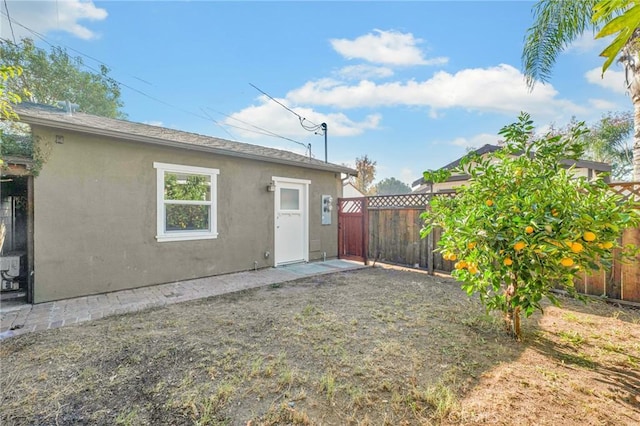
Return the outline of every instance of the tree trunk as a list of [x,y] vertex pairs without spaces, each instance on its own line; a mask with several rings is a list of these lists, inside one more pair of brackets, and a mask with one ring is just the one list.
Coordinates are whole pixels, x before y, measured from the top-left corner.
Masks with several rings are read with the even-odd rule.
[[633,155],[633,181],[640,182],[640,57],[639,53],[640,49],[640,29],[636,28],[634,32],[621,52],[620,60],[623,64],[625,68],[625,76],[628,87],[630,97],[634,107],[634,132]]
[[634,107],[634,132],[633,155],[633,182],[640,182],[640,80],[640,74],[635,73],[629,89]]
[[514,308],[509,307],[506,313],[505,318],[505,326],[509,334],[516,340],[521,342],[521,336],[520,307],[518,306]]

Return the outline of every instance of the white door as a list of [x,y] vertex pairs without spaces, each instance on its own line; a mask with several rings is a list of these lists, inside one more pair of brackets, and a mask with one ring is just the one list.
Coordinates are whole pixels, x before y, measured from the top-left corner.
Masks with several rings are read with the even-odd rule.
[[275,201],[275,239],[274,258],[276,266],[289,263],[308,261],[308,186],[310,181],[295,179],[280,178],[274,177],[273,179],[276,184]]

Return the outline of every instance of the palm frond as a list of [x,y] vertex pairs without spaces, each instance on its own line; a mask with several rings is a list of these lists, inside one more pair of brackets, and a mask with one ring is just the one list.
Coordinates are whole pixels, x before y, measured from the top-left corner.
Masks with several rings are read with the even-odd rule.
[[551,75],[551,71],[559,54],[588,29],[598,30],[598,23],[592,22],[593,8],[598,0],[541,0],[533,6],[534,24],[527,30],[522,57],[523,68],[528,86],[531,90],[537,81],[544,82],[548,81]]

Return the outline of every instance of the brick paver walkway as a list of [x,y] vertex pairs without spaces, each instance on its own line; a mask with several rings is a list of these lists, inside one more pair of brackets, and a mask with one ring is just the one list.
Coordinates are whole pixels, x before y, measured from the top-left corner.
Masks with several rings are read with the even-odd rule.
[[364,268],[364,264],[341,260],[330,260],[325,262],[316,262],[278,267],[191,280],[102,294],[31,305],[26,304],[18,307],[0,306],[0,340],[24,333],[61,327],[104,317],[213,296],[298,279],[302,277],[318,275],[345,270]]

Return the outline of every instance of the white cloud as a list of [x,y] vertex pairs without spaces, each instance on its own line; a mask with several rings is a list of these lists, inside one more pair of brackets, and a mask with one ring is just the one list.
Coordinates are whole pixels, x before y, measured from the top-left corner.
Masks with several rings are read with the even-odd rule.
[[587,53],[600,52],[612,41],[608,38],[596,39],[594,38],[595,34],[591,31],[587,30],[579,37],[570,44],[564,49],[564,53],[575,53],[580,54]]
[[607,111],[620,109],[620,106],[616,103],[601,99],[589,99],[589,104],[594,108],[600,110],[607,110]]
[[398,179],[407,184],[411,187],[411,183],[416,179],[416,173],[414,173],[412,169],[408,168],[402,168],[400,172],[400,175]]
[[491,134],[485,133],[475,135],[469,138],[459,137],[447,143],[448,144],[461,147],[468,148],[479,148],[487,144],[496,145],[499,139],[499,136]]
[[[264,138],[265,131],[258,128],[266,129],[281,136],[296,139],[307,138],[315,132],[304,129],[298,118],[264,96],[259,98],[259,104],[250,106],[230,115],[223,123],[228,125],[242,128],[232,128],[234,133],[248,139]],[[324,122],[330,123],[327,134],[331,137],[344,137],[360,135],[367,130],[377,129],[382,117],[378,114],[367,115],[363,121],[354,121],[350,119],[343,113],[334,113],[324,114],[307,107],[295,107],[294,109],[298,114],[307,119],[304,123],[307,127]],[[290,107],[292,103],[285,99],[277,99],[280,102]],[[315,131],[320,134],[321,130]]]
[[385,67],[369,66],[371,65],[359,64],[361,65],[348,66],[341,69],[334,73],[336,75],[342,78],[351,80],[372,79],[386,78],[394,75],[394,71],[392,69]]
[[[534,131],[535,136],[538,137],[543,137],[549,133],[551,131],[558,128],[558,126],[556,123],[546,123],[548,124],[543,124],[536,127]],[[563,124],[559,127],[564,127],[564,124]]]
[[448,58],[441,57],[426,59],[421,51],[417,46],[423,40],[414,38],[413,34],[390,31],[374,30],[374,32],[356,38],[352,40],[346,39],[331,39],[330,42],[333,48],[340,54],[348,59],[362,59],[372,63],[400,66],[425,65],[440,65],[448,62]]
[[16,39],[37,37],[30,30],[45,35],[52,31],[64,31],[83,39],[92,39],[98,35],[79,22],[84,21],[100,21],[106,19],[108,14],[106,10],[98,7],[90,0],[39,1],[23,0],[19,1],[9,0],[6,4],[13,23],[13,35],[6,15],[6,11],[3,4],[3,13],[0,17],[0,37],[12,40],[14,35]]
[[482,112],[494,112],[503,113],[511,116],[524,110],[540,118],[556,117],[559,113],[573,115],[586,113],[586,108],[565,100],[557,98],[558,92],[549,84],[538,84],[531,93],[527,87],[522,73],[511,65],[502,64],[494,67],[465,69],[453,74],[442,71],[435,73],[432,78],[422,81],[393,82],[378,84],[364,79],[354,86],[332,79],[323,79],[309,82],[300,87],[289,92],[286,97],[293,103],[304,105],[317,105],[330,106],[343,109],[347,108],[407,106],[423,106],[431,109],[430,116],[438,116],[438,110],[453,108],[460,108]]
[[609,69],[602,75],[601,67],[597,67],[586,72],[585,77],[588,82],[606,88],[616,93],[625,94],[626,90],[624,72],[622,71],[617,71]]

